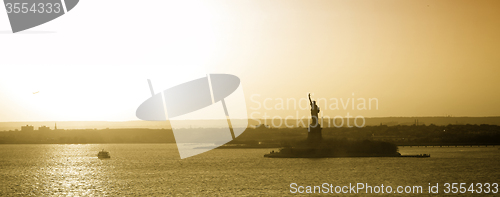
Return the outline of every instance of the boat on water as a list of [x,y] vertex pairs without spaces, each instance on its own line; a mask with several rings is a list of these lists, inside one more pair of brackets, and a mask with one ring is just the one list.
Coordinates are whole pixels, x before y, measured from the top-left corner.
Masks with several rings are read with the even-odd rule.
[[100,151],[97,156],[98,156],[99,159],[103,159],[110,158],[109,152],[104,150],[104,149]]

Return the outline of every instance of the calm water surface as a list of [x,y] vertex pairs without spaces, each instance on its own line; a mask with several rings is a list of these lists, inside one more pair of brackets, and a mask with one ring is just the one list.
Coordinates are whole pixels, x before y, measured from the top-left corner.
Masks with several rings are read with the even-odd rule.
[[[468,147],[418,148],[400,147],[401,154],[411,154],[430,153],[432,158],[336,158],[314,159],[286,159],[266,158],[262,155],[273,149],[233,149],[215,150],[180,161],[175,144],[94,144],[92,145],[0,145],[0,195],[38,196],[43,195],[83,196],[94,195],[100,196],[149,195],[157,196],[172,195],[195,195],[199,196],[214,195],[271,195],[278,196],[290,194],[290,183],[301,185],[320,185],[327,182],[336,185],[347,185],[351,183],[367,183],[373,186],[384,184],[395,187],[400,185],[405,186],[422,185],[426,196],[428,184],[455,182],[473,183],[500,182],[500,151],[497,147]],[[96,157],[97,152],[103,148],[109,151],[112,158],[101,160]]]

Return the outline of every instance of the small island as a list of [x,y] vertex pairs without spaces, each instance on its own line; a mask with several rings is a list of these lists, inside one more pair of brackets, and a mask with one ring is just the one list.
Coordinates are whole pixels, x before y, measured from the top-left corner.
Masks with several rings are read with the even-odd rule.
[[397,145],[387,142],[382,142],[365,140],[361,141],[354,141],[334,139],[323,139],[321,131],[322,129],[318,121],[318,114],[320,111],[319,107],[316,105],[316,101],[312,101],[309,93],[309,97],[311,108],[311,123],[308,128],[308,136],[306,140],[296,142],[287,144],[278,151],[271,151],[269,154],[265,154],[264,157],[275,158],[324,158],[347,157],[430,157],[430,154],[408,155],[401,155],[398,151]]

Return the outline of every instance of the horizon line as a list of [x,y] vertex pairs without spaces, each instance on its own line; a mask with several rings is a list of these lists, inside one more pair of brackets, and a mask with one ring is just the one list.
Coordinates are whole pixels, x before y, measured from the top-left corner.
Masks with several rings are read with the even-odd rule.
[[[133,121],[140,122],[164,122],[170,120],[168,119],[167,119],[163,121],[155,121],[133,120],[81,120],[44,120],[42,121],[38,120],[32,121],[28,120],[24,121],[0,121],[0,123],[21,122],[135,122]],[[494,116],[391,116],[369,117],[363,117],[366,118],[500,118],[500,115],[496,115]],[[218,119],[187,119],[181,121],[203,120],[207,121],[214,120],[220,120]],[[266,118],[250,119],[250,118],[246,120],[262,120]],[[298,119],[287,119],[290,120],[300,120]],[[271,120],[274,118],[270,118],[266,120]],[[236,119],[239,120],[244,120],[242,119]],[[310,117],[306,118],[304,119],[310,119],[308,118]],[[345,117],[341,117],[344,118],[345,120]]]

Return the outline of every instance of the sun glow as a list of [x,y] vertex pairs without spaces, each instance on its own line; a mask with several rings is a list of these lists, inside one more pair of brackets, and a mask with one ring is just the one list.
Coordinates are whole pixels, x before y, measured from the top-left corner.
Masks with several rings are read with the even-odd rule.
[[[151,79],[156,93],[195,77],[203,76],[203,69],[197,66],[183,67],[177,71],[165,66],[144,66],[141,70],[123,69],[102,66],[96,74],[95,68],[76,71],[71,71],[54,67],[42,70],[30,67],[23,70],[35,70],[28,72],[15,72],[23,74],[0,79],[0,87],[2,104],[1,121],[92,121],[117,121],[136,120],[135,111],[138,106],[151,95],[146,79]],[[184,69],[201,70],[198,72],[189,72]]]

